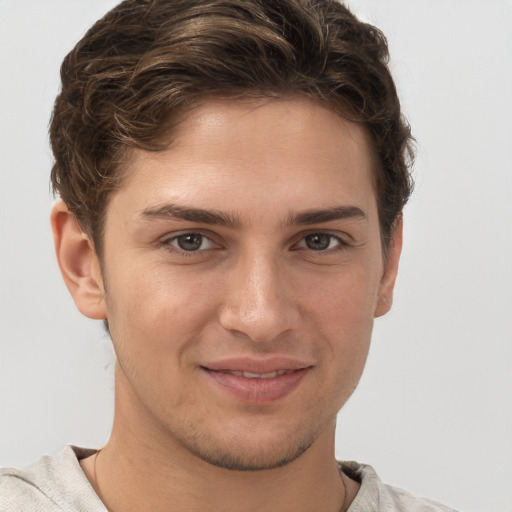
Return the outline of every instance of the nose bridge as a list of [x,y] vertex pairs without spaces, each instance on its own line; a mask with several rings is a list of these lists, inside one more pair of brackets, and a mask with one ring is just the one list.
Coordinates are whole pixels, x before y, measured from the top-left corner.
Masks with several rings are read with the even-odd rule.
[[260,250],[245,253],[239,257],[234,265],[230,274],[221,315],[221,322],[227,330],[242,332],[255,341],[271,341],[284,332],[292,329],[297,316],[294,303],[290,296],[289,288],[292,284],[288,279],[278,256],[270,251]]

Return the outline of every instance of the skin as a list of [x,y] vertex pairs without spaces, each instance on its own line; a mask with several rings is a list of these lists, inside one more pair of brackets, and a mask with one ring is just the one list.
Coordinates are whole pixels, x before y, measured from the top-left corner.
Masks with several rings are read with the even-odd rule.
[[[107,209],[101,266],[92,245],[61,201],[51,213],[57,253],[63,276],[80,312],[91,318],[108,320],[117,358],[115,419],[111,438],[98,457],[82,460],[82,467],[100,496],[111,510],[214,510],[275,511],[338,511],[347,507],[357,491],[357,483],[339,474],[334,457],[335,416],[357,386],[367,356],[374,318],[389,311],[401,247],[401,225],[396,226],[387,258],[383,259],[376,201],[372,181],[374,169],[370,139],[365,129],[308,100],[293,98],[247,102],[207,101],[187,116],[174,133],[168,150],[156,153],[133,152],[122,186],[113,195]],[[282,396],[259,394],[237,395],[222,387],[209,367],[232,357],[263,361],[278,357],[300,362],[305,368],[299,382]],[[216,215],[183,219],[183,209],[207,211]],[[279,389],[278,378],[269,387]]]

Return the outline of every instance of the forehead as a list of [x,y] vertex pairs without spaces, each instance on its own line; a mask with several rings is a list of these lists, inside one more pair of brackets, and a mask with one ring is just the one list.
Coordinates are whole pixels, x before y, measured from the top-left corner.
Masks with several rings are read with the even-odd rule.
[[374,164],[371,139],[363,125],[349,122],[331,110],[308,99],[293,98],[243,101],[214,100],[206,101],[188,113],[170,134],[168,149],[156,152],[137,150],[132,153],[123,184],[115,195],[124,196],[135,205],[135,200],[145,208],[159,202],[177,201],[205,208],[234,207],[241,211],[253,208],[262,209],[280,204],[289,209],[295,204],[305,209],[331,206],[356,201],[363,203],[374,202],[373,172]]

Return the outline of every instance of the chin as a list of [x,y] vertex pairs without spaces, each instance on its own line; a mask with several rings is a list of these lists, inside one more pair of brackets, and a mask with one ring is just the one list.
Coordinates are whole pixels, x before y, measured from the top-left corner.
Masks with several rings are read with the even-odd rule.
[[195,454],[204,461],[214,466],[234,471],[260,471],[278,468],[286,465],[294,461],[299,457],[313,444],[314,440],[303,442],[293,448],[286,451],[278,450],[260,449],[258,453],[250,453],[237,451],[228,448],[223,450],[218,448],[207,450],[199,451]]
[[287,436],[284,440],[281,434],[278,439],[265,436],[258,436],[258,429],[250,431],[251,435],[233,436],[229,439],[224,438],[220,439],[190,438],[181,440],[181,445],[191,453],[203,461],[211,465],[233,471],[260,471],[278,468],[286,465],[294,461],[307,451],[313,444],[318,436],[311,433],[300,436]]

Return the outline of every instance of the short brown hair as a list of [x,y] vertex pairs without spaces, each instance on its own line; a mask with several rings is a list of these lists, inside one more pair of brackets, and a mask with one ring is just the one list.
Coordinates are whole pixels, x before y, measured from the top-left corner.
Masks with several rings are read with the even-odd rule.
[[352,121],[364,123],[373,137],[377,165],[375,182],[381,232],[386,250],[395,220],[399,217],[413,187],[409,169],[412,158],[410,128],[402,116],[394,83],[388,68],[388,50],[385,36],[376,28],[360,21],[344,6],[335,0],[125,0],[99,20],[65,58],[61,68],[62,88],[56,100],[50,128],[50,137],[55,160],[51,175],[53,190],[60,195],[85,231],[92,237],[97,252],[101,255],[103,219],[110,194],[119,186],[122,176],[122,160],[132,148],[160,150],[159,142],[176,119],[199,101],[210,96],[233,98],[303,95],[326,105]]

